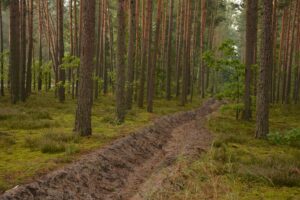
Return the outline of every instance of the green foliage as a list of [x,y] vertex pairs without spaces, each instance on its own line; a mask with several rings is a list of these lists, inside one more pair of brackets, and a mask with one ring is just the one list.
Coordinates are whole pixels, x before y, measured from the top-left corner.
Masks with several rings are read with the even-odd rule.
[[287,145],[300,147],[300,129],[293,129],[284,133],[276,132],[268,134],[268,139],[272,144],[283,145]]
[[232,40],[226,40],[219,48],[217,53],[221,54],[220,58],[216,57],[212,51],[207,51],[203,54],[203,58],[205,63],[208,67],[213,69],[221,73],[219,78],[223,81],[221,83],[222,87],[221,91],[216,96],[219,98],[229,98],[239,103],[240,98],[243,94],[244,71],[245,67],[243,64],[241,64],[239,56],[235,42]]
[[237,44],[232,40],[228,40],[224,42],[219,48],[217,53],[221,54],[220,58],[216,57],[212,51],[206,51],[203,55],[203,59],[206,65],[210,68],[216,71],[219,75],[218,79],[222,80],[220,83],[221,87],[219,91],[215,96],[219,99],[228,98],[234,101],[236,104],[235,108],[236,112],[236,117],[238,120],[241,109],[242,111],[242,106],[240,103],[241,98],[244,92],[244,77],[245,67],[240,61],[239,55],[237,49]]
[[75,56],[72,56],[68,54],[64,56],[62,61],[64,62],[61,65],[62,68],[65,69],[77,69],[80,65],[80,58]]
[[[3,66],[4,72],[3,77],[1,77],[0,77],[1,78],[3,78],[3,80],[7,80],[8,74],[9,58],[9,52],[10,51],[6,50],[4,51],[2,52],[4,53],[0,53],[0,59],[3,60]],[[1,76],[3,75],[1,73],[0,76]]]

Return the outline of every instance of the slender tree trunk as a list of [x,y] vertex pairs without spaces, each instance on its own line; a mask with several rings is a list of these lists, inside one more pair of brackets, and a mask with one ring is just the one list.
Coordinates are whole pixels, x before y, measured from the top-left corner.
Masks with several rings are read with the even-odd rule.
[[136,55],[135,54],[136,31],[136,23],[135,25],[136,17],[136,0],[130,0],[130,15],[129,26],[130,30],[129,35],[128,56],[128,60],[127,81],[126,105],[127,109],[131,109],[132,107],[133,92],[134,76],[134,67]]
[[[192,68],[191,71],[190,90],[190,99],[191,103],[193,101],[194,91],[194,82],[196,81],[195,74],[196,61],[197,49],[197,35],[198,25],[197,21],[199,10],[199,4],[198,2],[194,2],[193,5],[194,8],[193,15],[192,31],[193,30],[192,36],[192,40],[191,57],[191,64]],[[215,26],[213,21],[211,27],[211,29],[214,29]],[[211,46],[213,42],[213,37],[214,37],[212,33],[211,40]],[[213,30],[211,31],[214,32]],[[216,20],[212,20],[214,21]],[[211,48],[212,50],[212,47]]]
[[32,82],[32,65],[33,55],[32,57],[33,51],[33,0],[29,0],[29,4],[28,21],[28,49],[27,64],[27,68],[26,85],[26,96],[28,96],[31,94]]
[[181,69],[181,62],[182,54],[181,56],[182,48],[182,41],[183,21],[182,19],[183,7],[181,3],[183,1],[179,0],[177,18],[177,29],[176,46],[176,97],[179,97],[180,93],[180,85]]
[[[141,62],[141,41],[140,24],[140,4],[140,0],[136,0],[136,23],[135,21],[136,27],[136,47],[135,52],[136,50],[135,57],[135,67],[134,78],[134,82],[137,83],[139,79],[139,69]],[[134,101],[137,101],[138,91],[138,89],[137,84],[134,84]]]
[[282,79],[282,71],[284,63],[284,42],[286,26],[286,13],[287,15],[286,9],[284,9],[282,17],[282,21],[281,25],[282,27],[280,39],[279,55],[278,68],[278,74],[277,72],[278,79],[276,88],[276,102],[278,103],[280,100],[280,95]]
[[10,4],[10,74],[11,94],[11,102],[12,104],[16,104],[19,100],[19,87],[20,61],[20,55],[21,51],[20,46],[20,12],[19,1],[11,1]]
[[257,34],[257,19],[258,1],[256,0],[247,0],[246,23],[246,58],[245,62],[246,66],[245,75],[245,87],[244,102],[244,106],[243,119],[245,120],[249,120],[252,118],[251,103],[251,89],[252,71],[252,67],[255,63],[253,62],[256,60],[254,56],[255,56],[256,43],[257,39],[256,40]]
[[102,56],[103,64],[103,73],[102,71],[103,77],[103,93],[106,95],[108,92],[108,83],[109,85],[108,78],[108,73],[107,56],[107,46],[108,40],[107,42],[108,34],[108,18],[107,5],[107,1],[105,1],[104,6],[104,10],[103,27],[103,58]]
[[149,60],[149,56],[147,57],[149,54],[148,49],[149,51],[150,37],[150,28],[152,25],[152,0],[147,0],[147,8],[144,12],[144,18],[145,18],[143,30],[144,31],[142,51],[142,61],[140,75],[140,80],[138,101],[138,105],[141,109],[143,106],[144,102],[145,74],[146,67],[145,67],[147,63],[150,64]]
[[200,78],[200,88],[199,86],[201,92],[200,93],[202,98],[206,97],[205,96],[205,76],[206,70],[202,56],[204,52],[204,40],[205,36],[206,20],[206,0],[201,0],[201,25],[200,42],[200,50],[201,68],[201,74],[199,78]]
[[[70,56],[72,56],[74,55],[73,48],[74,50],[73,43],[74,40],[73,35],[73,0],[69,0],[69,17],[70,23],[69,21],[70,35]],[[68,71],[68,81],[69,85],[68,88],[68,92],[70,95],[73,90],[73,86],[74,86],[72,78],[72,74],[73,72],[72,68],[69,68]],[[72,92],[72,98],[74,98],[74,94]]]
[[[79,57],[80,56],[79,49],[79,44],[78,46],[79,40],[79,36],[78,19],[78,15],[77,0],[74,0],[74,41],[75,39],[74,46],[74,54]],[[75,84],[75,97],[79,96],[78,95],[78,88],[79,84],[78,80],[79,76],[79,67],[76,71],[76,73],[75,77],[77,77]]]
[[277,27],[278,23],[277,12],[277,0],[273,0],[273,13],[272,20],[273,38],[273,57],[274,55],[273,62],[274,62],[272,66],[272,73],[271,82],[272,80],[271,89],[271,99],[270,103],[274,103],[276,100],[276,94],[277,70],[278,70],[277,63]]
[[285,42],[285,48],[283,62],[283,79],[282,92],[281,97],[282,95],[282,103],[285,103],[286,101],[286,96],[287,80],[288,62],[289,58],[290,42],[290,34],[292,18],[291,8],[289,8],[289,10],[287,18],[287,28]]
[[81,62],[79,82],[78,93],[78,98],[76,116],[75,127],[75,131],[82,136],[88,136],[92,134],[91,119],[92,103],[93,93],[93,89],[92,84],[93,86],[92,76],[94,68],[93,58],[94,56],[95,29],[95,0],[89,0],[87,1],[82,1],[81,7],[82,11],[81,20],[82,25],[81,40],[81,52],[80,56]]
[[[297,34],[296,32],[297,42],[296,42],[295,65],[296,65],[295,72],[294,91],[294,101],[297,105],[299,101],[300,81],[300,56],[299,58],[300,52],[300,15],[298,12]],[[300,6],[299,4],[298,10],[300,10]]]
[[171,86],[172,68],[172,47],[172,40],[173,22],[173,13],[174,1],[172,0],[170,0],[169,7],[169,18],[168,33],[167,50],[167,70],[166,77],[167,75],[166,82],[166,98],[167,100],[171,100]]
[[4,54],[3,56],[4,50],[4,42],[3,38],[4,40],[3,33],[3,26],[2,9],[2,1],[0,1],[0,55],[1,53],[0,62],[0,96],[4,96],[5,92],[4,94]]
[[20,93],[20,100],[24,102],[26,99],[26,87],[25,89],[26,79],[26,13],[27,15],[26,1],[24,0],[22,1],[20,1],[21,13],[21,25],[20,30],[21,34],[20,39],[21,50],[20,63],[20,83],[19,81],[20,87],[19,85]]
[[155,36],[153,56],[153,62],[151,70],[150,68],[150,73],[148,82],[149,82],[148,94],[148,98],[147,103],[148,103],[147,107],[147,111],[149,112],[153,112],[153,102],[155,91],[155,74],[157,63],[158,49],[160,30],[161,26],[162,12],[162,8],[161,3],[162,5],[162,0],[158,0],[157,9],[156,27]]
[[[43,59],[43,55],[42,38],[42,33],[43,29],[42,20],[42,3],[41,1],[43,0],[39,0],[38,2],[39,14],[38,12],[39,18],[39,57],[38,74],[38,91],[41,91],[42,87],[42,71]],[[50,44],[49,47],[50,49]]]
[[99,71],[100,67],[100,52],[101,44],[100,46],[102,34],[102,12],[103,14],[102,6],[103,0],[99,0],[98,17],[98,29],[97,34],[98,32],[97,41],[96,58],[95,74],[96,78],[94,85],[95,90],[94,93],[94,98],[97,99],[99,95],[99,83],[98,79],[100,78],[99,74],[101,73]]
[[[294,45],[295,37],[295,31],[296,23],[297,13],[299,12],[298,8],[299,2],[300,1],[296,0],[296,4],[294,8],[294,15],[292,23],[291,34],[291,42],[290,46],[289,57],[287,69],[287,77],[286,86],[285,103],[288,104],[290,103],[291,91],[291,87],[292,69],[293,59],[294,51],[295,43]],[[293,4],[292,5],[293,7]]]
[[191,1],[189,0],[187,0],[184,6],[185,12],[183,16],[184,16],[184,46],[183,55],[184,53],[183,60],[184,64],[182,68],[182,84],[181,101],[180,103],[183,107],[185,104],[187,99],[188,89],[188,80],[189,73],[188,69],[189,65],[189,61],[190,49],[189,50],[190,42],[190,18],[190,11]]
[[256,138],[265,138],[269,132],[269,99],[270,95],[269,87],[270,67],[273,57],[272,53],[273,49],[272,34],[272,1],[268,0],[263,0],[263,21],[262,40],[261,65],[259,71],[258,85],[257,98],[257,103],[256,126]]
[[64,0],[57,0],[57,23],[58,23],[57,27],[57,31],[58,49],[58,63],[59,75],[59,79],[58,94],[59,100],[62,104],[65,100],[65,69],[60,65],[63,63],[62,60],[64,56],[64,37],[63,39],[64,34],[63,30],[64,30],[63,26],[64,14]]
[[125,33],[124,31],[126,27],[125,24],[126,1],[124,0],[118,0],[118,22],[117,53],[116,84],[116,110],[117,118],[120,123],[124,122],[125,118],[126,107],[125,96],[125,66],[125,50],[126,46],[124,38],[125,38]]

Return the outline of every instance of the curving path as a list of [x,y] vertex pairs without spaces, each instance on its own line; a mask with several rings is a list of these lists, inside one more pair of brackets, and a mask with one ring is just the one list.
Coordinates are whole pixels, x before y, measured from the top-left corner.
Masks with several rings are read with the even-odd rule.
[[177,113],[173,115],[163,117],[157,120],[151,125],[136,132],[129,136],[120,139],[109,146],[87,155],[78,161],[62,169],[51,173],[32,183],[14,188],[0,196],[0,200],[95,200],[141,200],[146,198],[145,195],[156,188],[160,187],[167,172],[171,174],[172,163],[180,156],[197,156],[207,149],[211,145],[212,137],[208,131],[204,128],[203,123],[208,115],[217,109],[221,104],[220,102],[210,99],[203,104],[201,108],[194,111]]

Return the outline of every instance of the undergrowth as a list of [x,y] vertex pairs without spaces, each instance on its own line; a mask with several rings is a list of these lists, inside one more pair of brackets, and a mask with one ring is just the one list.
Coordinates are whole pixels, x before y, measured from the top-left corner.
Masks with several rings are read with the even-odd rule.
[[159,116],[185,110],[189,110],[200,106],[201,101],[196,101],[192,104],[189,104],[185,107],[180,106],[176,100],[168,101],[161,99],[154,100],[154,113],[150,114],[143,109],[135,107],[127,113],[125,124],[117,124],[115,118],[115,108],[113,95],[102,96],[94,102],[92,117],[92,121],[93,135],[88,138],[81,138],[73,134],[73,128],[76,105],[76,101],[68,97],[64,104],[59,103],[55,98],[53,92],[45,93],[33,94],[26,102],[15,105],[10,105],[10,100],[8,96],[0,99],[0,193],[16,185],[30,181],[33,177],[37,177],[74,160],[78,158],[80,155],[96,149],[143,126],[148,123],[153,119]]

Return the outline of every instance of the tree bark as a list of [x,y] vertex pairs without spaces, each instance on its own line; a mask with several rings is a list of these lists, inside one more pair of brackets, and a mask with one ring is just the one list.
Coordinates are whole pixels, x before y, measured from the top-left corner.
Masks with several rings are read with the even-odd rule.
[[153,102],[155,91],[155,74],[157,63],[158,49],[159,39],[161,24],[162,12],[162,8],[161,3],[162,5],[162,0],[158,0],[157,9],[156,27],[155,36],[154,46],[152,67],[150,70],[149,80],[148,81],[149,83],[147,105],[147,111],[149,112],[153,112]]
[[[287,68],[287,77],[286,84],[285,103],[288,104],[290,103],[291,93],[291,84],[292,72],[292,68],[294,51],[295,43],[294,45],[295,37],[295,31],[296,25],[297,19],[296,21],[298,10],[299,1],[297,0],[296,0],[296,4],[294,8],[294,15],[292,23],[291,34],[291,41],[289,55],[288,63]],[[293,3],[290,5],[293,6]]]
[[0,96],[4,96],[5,92],[4,94],[4,54],[3,56],[4,50],[4,42],[3,38],[4,40],[3,33],[3,26],[2,9],[2,1],[0,1],[0,55],[1,53],[0,62]]
[[246,67],[245,72],[245,87],[244,102],[244,106],[243,119],[245,120],[249,120],[252,118],[251,101],[251,89],[252,71],[252,67],[255,63],[255,53],[257,37],[257,19],[258,1],[256,0],[247,0],[246,22],[246,54],[245,63]]
[[26,14],[27,16],[26,1],[24,0],[22,1],[20,1],[21,19],[21,23],[20,30],[21,34],[20,39],[21,50],[20,63],[20,83],[19,81],[20,87],[19,85],[20,93],[20,100],[24,102],[26,99],[26,87],[25,89],[26,79]]
[[58,52],[58,61],[59,77],[58,94],[59,100],[62,104],[65,100],[65,69],[60,65],[64,62],[62,60],[64,56],[64,31],[63,25],[64,15],[64,0],[57,0],[57,32]]
[[81,41],[81,52],[80,56],[81,62],[79,81],[78,94],[78,99],[77,106],[75,127],[75,131],[82,136],[88,136],[92,134],[91,119],[92,104],[93,92],[93,84],[92,77],[94,66],[93,60],[94,54],[95,30],[95,0],[89,0],[87,1],[82,1],[81,7],[82,11],[81,19],[82,24]]
[[268,0],[263,0],[263,23],[262,38],[261,65],[259,71],[258,85],[257,98],[257,103],[256,126],[256,138],[266,138],[269,131],[269,100],[270,94],[269,87],[270,67],[272,64],[273,55],[272,28],[272,1]]
[[125,118],[126,107],[125,98],[125,64],[125,50],[126,46],[124,38],[125,38],[125,31],[124,31],[126,27],[125,24],[125,17],[126,1],[124,0],[118,0],[118,27],[117,48],[117,58],[116,79],[116,109],[117,119],[120,123],[124,122]]
[[33,48],[33,0],[29,0],[29,4],[28,21],[28,52],[27,61],[27,65],[26,88],[26,94],[27,98],[31,93],[32,83],[32,72]]
[[20,52],[21,54],[20,45],[20,12],[19,1],[15,0],[10,2],[10,70],[11,98],[11,102],[12,104],[16,104],[19,100],[19,88],[20,58]]
[[128,61],[127,80],[127,85],[126,90],[127,88],[126,99],[126,105],[127,109],[131,109],[132,107],[133,92],[134,76],[134,67],[136,55],[135,54],[136,31],[136,23],[135,25],[136,17],[136,4],[135,0],[130,0],[129,5],[130,3],[130,12],[129,29],[130,27],[129,36],[128,55]]
[[204,40],[205,36],[206,20],[206,0],[201,0],[201,24],[200,41],[200,52],[201,68],[200,77],[199,75],[200,82],[199,80],[200,86],[200,93],[202,98],[206,97],[205,96],[205,74],[206,72],[204,62],[202,58],[204,51]]
[[172,68],[172,58],[171,60],[172,54],[172,40],[173,22],[173,13],[174,1],[172,0],[170,0],[169,7],[169,19],[168,24],[169,22],[168,29],[168,33],[167,50],[167,65],[166,82],[166,98],[167,100],[171,100],[171,86]]

